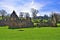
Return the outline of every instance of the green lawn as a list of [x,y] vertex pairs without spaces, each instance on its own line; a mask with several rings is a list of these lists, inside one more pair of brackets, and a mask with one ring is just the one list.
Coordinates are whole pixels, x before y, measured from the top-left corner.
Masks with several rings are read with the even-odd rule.
[[[0,27],[0,40],[60,40],[60,27],[47,27],[35,28],[27,28],[15,29],[8,29],[8,27]],[[20,30],[25,30],[23,31],[18,31]]]

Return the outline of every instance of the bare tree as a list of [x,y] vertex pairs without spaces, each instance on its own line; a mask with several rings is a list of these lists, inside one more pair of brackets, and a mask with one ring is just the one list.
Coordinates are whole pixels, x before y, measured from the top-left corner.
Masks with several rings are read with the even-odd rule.
[[4,16],[8,13],[6,11],[2,9],[1,11],[0,9],[0,13],[2,17],[3,20],[4,18]]
[[36,15],[39,11],[33,8],[31,10],[33,18],[35,19],[37,15]]
[[8,14],[4,17],[9,18],[11,14]]

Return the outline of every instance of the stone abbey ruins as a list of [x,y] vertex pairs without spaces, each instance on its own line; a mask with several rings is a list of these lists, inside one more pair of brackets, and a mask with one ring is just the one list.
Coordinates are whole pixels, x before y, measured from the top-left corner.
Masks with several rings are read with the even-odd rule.
[[[9,17],[10,18],[5,18],[2,20],[0,20],[0,26],[9,26],[9,28],[21,28],[30,27],[34,27],[34,23],[32,22],[32,18],[30,17],[23,19],[19,19],[19,17],[17,16],[15,11],[13,11]],[[60,21],[60,15],[54,14],[49,18],[47,18],[47,22],[42,22],[42,21],[41,19],[39,23],[37,23],[37,28],[39,26],[40,27],[44,26],[42,27],[47,26],[57,27],[57,22]],[[42,18],[43,18],[43,17],[42,16]]]

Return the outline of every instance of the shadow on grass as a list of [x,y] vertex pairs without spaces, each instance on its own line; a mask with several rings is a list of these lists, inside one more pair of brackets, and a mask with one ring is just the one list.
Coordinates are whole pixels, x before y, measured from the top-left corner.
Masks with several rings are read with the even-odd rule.
[[23,30],[17,30],[20,31],[25,31]]

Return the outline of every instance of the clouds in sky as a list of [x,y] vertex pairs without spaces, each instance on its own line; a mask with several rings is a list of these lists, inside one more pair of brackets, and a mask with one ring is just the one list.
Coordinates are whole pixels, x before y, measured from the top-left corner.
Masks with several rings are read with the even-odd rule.
[[[56,2],[51,0],[52,1],[48,0],[0,0],[0,9],[4,9],[5,10],[9,13],[11,13],[14,9],[17,13],[18,16],[20,14],[18,13],[22,11],[25,12],[29,12],[31,16],[31,10],[30,12],[31,8],[35,8],[35,9],[39,10],[39,14],[38,15],[42,14],[40,15],[48,14],[49,16],[48,12],[49,13],[52,11],[58,11],[59,13],[60,9],[58,9],[60,5],[60,2],[56,0]],[[58,3],[58,4],[57,5],[57,3]]]

